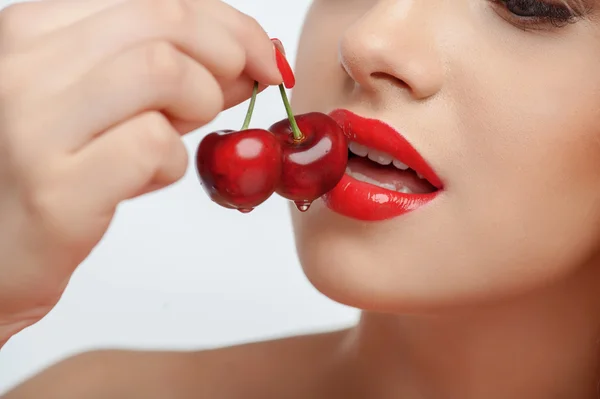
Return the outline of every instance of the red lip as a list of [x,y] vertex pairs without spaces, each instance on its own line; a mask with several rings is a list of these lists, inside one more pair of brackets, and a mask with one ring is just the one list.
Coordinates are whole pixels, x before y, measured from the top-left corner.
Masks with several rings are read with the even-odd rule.
[[357,180],[346,173],[337,186],[323,197],[326,205],[332,210],[345,216],[364,221],[380,221],[400,216],[416,209],[432,201],[441,191],[443,187],[442,181],[424,159],[400,133],[387,124],[378,120],[364,118],[346,110],[338,109],[331,112],[330,116],[341,126],[348,140],[386,153],[402,162],[429,181],[438,190],[432,193],[420,194],[407,194],[390,190]]

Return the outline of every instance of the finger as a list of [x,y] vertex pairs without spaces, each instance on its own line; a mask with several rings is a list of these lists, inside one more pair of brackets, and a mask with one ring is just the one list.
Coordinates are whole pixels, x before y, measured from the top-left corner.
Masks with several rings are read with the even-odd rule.
[[[232,81],[219,82],[224,96],[224,103],[223,110],[229,109],[242,103],[250,98],[253,92],[254,80],[247,75],[243,75]],[[171,119],[173,126],[182,134],[186,134],[195,130],[202,126],[202,125],[194,121],[188,121],[177,119]],[[258,94],[265,90],[268,86],[260,84]]]
[[65,147],[70,150],[78,148],[90,140],[97,134],[140,113],[151,110],[162,110],[170,117],[202,125],[214,119],[223,108],[223,94],[217,81],[208,70],[166,42],[155,42],[136,47],[97,67],[79,81],[57,96],[50,99],[51,103],[44,107],[43,111],[34,118],[35,123],[51,126],[60,126],[61,130],[52,135],[50,144]]
[[[123,200],[165,187],[177,181],[185,174],[188,163],[188,156],[185,146],[178,133],[171,125],[165,116],[159,112],[146,112],[110,129],[100,136],[92,143],[78,151],[72,158],[72,174],[69,178],[70,186],[74,191],[71,198],[95,198],[94,203],[100,206],[96,211],[109,212]],[[82,209],[78,212],[93,212],[94,210]],[[88,201],[78,201],[84,204]]]
[[46,70],[65,79],[82,74],[104,59],[112,57],[129,48],[146,42],[159,40],[168,41],[203,65],[217,77],[225,79],[232,79],[237,77],[243,72],[246,62],[244,49],[241,44],[226,27],[214,19],[210,10],[203,10],[191,0],[128,0],[97,13],[49,36],[44,40],[40,49],[40,58],[51,65],[46,66]]
[[[246,75],[242,75],[237,79],[233,81],[221,82],[221,87],[224,94],[224,109],[228,109],[238,105],[243,102],[249,99],[252,95],[255,81]],[[260,93],[270,86],[260,85],[259,84],[258,93]]]
[[223,2],[215,2],[215,7],[219,9],[215,14],[215,18],[228,28],[243,45],[246,51],[246,73],[253,79],[266,84],[277,85],[282,82],[282,78],[277,67],[274,49],[274,45],[265,31],[255,19],[231,6]]
[[63,28],[125,0],[37,0],[17,3],[8,7],[8,9],[3,11],[1,26],[4,39],[2,43],[5,50],[12,50],[25,47],[34,44],[48,34]]

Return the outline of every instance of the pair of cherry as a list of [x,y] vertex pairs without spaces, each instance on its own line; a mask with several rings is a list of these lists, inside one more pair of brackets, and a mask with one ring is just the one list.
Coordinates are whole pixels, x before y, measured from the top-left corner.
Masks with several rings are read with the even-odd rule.
[[269,129],[249,128],[258,92],[258,82],[255,83],[247,114],[241,130],[223,130],[207,134],[199,144],[196,155],[196,164],[199,177],[205,191],[214,202],[224,207],[247,213],[268,199],[274,193],[294,202],[300,211],[307,211],[312,202],[334,188],[345,172],[347,161],[347,142],[340,126],[326,114],[315,112],[294,116],[284,89],[294,87],[295,78],[282,53],[276,48],[277,61],[285,83],[279,86],[283,103],[288,117],[272,125]]

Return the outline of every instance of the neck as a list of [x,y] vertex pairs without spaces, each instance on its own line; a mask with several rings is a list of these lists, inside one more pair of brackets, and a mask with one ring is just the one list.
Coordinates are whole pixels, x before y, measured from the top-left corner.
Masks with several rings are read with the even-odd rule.
[[346,347],[364,384],[361,388],[370,393],[367,397],[380,399],[395,398],[415,399],[448,398],[475,399],[541,399],[564,398],[597,399],[600,310],[599,268],[591,268],[555,286],[508,301],[435,314],[401,316],[364,313],[358,326],[349,336]]

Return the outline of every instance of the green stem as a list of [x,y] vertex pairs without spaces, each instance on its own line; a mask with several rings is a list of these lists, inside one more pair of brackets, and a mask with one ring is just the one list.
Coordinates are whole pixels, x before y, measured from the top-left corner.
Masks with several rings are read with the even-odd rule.
[[286,93],[285,88],[282,83],[279,87],[281,95],[288,117],[292,129],[293,137],[294,141],[298,142],[303,141],[305,137],[299,128],[297,124]]
[[245,130],[249,127],[254,109],[258,92],[258,86],[259,84],[256,80],[254,83],[253,91],[251,99],[247,113],[242,127],[241,130]]

